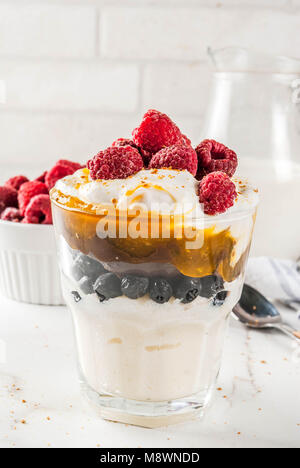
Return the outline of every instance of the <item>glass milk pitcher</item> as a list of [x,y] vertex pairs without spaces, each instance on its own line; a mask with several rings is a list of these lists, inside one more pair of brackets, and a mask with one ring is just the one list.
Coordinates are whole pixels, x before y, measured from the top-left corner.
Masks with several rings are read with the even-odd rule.
[[210,99],[203,130],[202,138],[212,138],[218,140],[235,149],[241,157],[260,158],[285,162],[300,162],[300,60],[283,57],[274,57],[236,48],[229,48],[215,51],[209,49],[209,54],[213,62],[215,69],[213,76]]

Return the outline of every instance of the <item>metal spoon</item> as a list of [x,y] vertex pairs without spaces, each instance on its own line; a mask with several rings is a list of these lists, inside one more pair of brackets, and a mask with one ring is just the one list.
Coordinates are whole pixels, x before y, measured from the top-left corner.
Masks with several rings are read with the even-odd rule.
[[300,303],[299,301],[287,300],[276,300],[276,304],[277,302],[279,306],[280,305],[294,312],[299,313],[300,311]]
[[243,323],[252,328],[262,329],[267,328],[274,328],[279,330],[300,343],[300,331],[295,330],[291,326],[284,323],[280,314],[276,307],[270,302],[260,293],[249,285],[245,285],[243,291],[242,296],[240,301],[233,310],[234,315]]
[[297,266],[297,272],[300,273],[300,257],[299,257],[296,262]]

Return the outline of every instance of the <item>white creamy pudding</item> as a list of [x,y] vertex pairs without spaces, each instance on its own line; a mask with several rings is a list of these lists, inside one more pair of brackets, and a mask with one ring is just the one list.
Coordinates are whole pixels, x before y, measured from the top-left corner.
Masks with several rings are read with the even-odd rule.
[[224,287],[230,292],[227,300],[221,307],[216,307],[205,298],[198,297],[192,304],[183,304],[178,300],[173,298],[167,303],[161,305],[151,301],[146,297],[133,301],[125,297],[120,297],[99,306],[99,299],[93,295],[84,297],[78,306],[69,291],[73,286],[64,278],[65,299],[73,314],[80,366],[83,374],[89,385],[100,394],[108,394],[132,400],[155,402],[177,399],[207,391],[214,383],[219,370],[228,318],[232,309],[238,302],[242,286],[242,278]]

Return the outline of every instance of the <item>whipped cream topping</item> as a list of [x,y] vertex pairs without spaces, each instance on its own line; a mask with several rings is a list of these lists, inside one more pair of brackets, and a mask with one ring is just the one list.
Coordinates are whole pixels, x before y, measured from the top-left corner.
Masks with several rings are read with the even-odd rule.
[[[119,210],[141,208],[146,211],[156,211],[160,213],[174,213],[179,212],[183,213],[197,210],[197,217],[201,212],[204,217],[212,218],[211,216],[205,215],[199,202],[198,191],[199,183],[187,170],[181,171],[169,169],[162,169],[142,170],[127,179],[95,180],[90,179],[88,171],[84,169],[78,171],[74,174],[58,181],[55,188],[64,195],[74,197],[85,203],[98,206],[112,204]],[[233,178],[238,195],[234,205],[225,214],[248,210],[255,207],[258,203],[258,192],[247,181],[239,178]],[[221,217],[225,215],[217,215]]]
[[56,189],[65,195],[79,198],[83,202],[96,205],[101,205],[114,204],[117,209],[130,209],[141,208],[146,211],[175,212],[183,206],[190,210],[199,205],[199,199],[197,195],[198,183],[196,179],[187,171],[181,171],[162,169],[154,169],[152,170],[142,170],[133,176],[126,179],[102,180],[92,180],[84,178],[84,170],[77,171],[74,175],[65,178],[57,182]]

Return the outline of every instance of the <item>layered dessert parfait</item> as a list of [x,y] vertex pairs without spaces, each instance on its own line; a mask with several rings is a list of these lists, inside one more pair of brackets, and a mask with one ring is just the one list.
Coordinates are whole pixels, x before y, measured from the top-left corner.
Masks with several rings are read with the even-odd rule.
[[132,139],[120,139],[88,161],[86,167],[58,181],[51,192],[53,215],[57,236],[64,295],[73,315],[82,385],[86,394],[100,407],[103,417],[148,426],[164,424],[189,417],[208,404],[219,371],[228,317],[240,298],[256,215],[259,194],[248,182],[234,177],[238,162],[236,153],[223,145],[212,140],[205,140],[194,149],[188,139],[167,115],[151,110],[146,113],[140,126],[134,130]]

